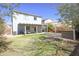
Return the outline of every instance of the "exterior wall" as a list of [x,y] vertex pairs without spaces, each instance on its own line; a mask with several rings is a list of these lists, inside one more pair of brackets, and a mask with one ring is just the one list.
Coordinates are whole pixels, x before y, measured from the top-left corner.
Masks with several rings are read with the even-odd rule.
[[13,32],[15,32],[15,34],[18,34],[18,24],[42,24],[42,18],[38,17],[35,17],[38,19],[34,20],[34,16],[27,15],[18,13],[15,13],[14,11],[13,16]]
[[18,21],[13,18],[13,34],[17,34],[18,30],[17,27],[18,29]]
[[[27,15],[14,13],[14,17],[16,18],[12,18],[19,23],[28,24],[42,24],[42,18],[38,17],[37,16],[37,20],[34,20],[34,16]],[[17,18],[17,16],[18,16],[18,17]]]
[[42,26],[38,26],[38,32],[42,32]]

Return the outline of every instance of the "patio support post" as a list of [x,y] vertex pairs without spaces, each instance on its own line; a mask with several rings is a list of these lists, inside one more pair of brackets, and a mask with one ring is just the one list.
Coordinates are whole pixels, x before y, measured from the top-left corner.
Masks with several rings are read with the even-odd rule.
[[24,30],[24,34],[26,34],[26,24],[24,27],[25,32]]
[[[16,34],[18,34],[18,29],[17,29]],[[17,28],[18,28],[19,25],[17,25]]]
[[36,26],[36,33],[38,33],[38,26]]
[[43,24],[41,27],[41,34],[42,32]]
[[30,27],[30,34],[32,32],[31,28],[31,24]]

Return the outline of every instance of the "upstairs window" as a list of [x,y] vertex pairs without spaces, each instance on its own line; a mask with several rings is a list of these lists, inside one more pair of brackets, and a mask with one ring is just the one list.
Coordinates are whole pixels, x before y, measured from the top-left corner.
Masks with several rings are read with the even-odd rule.
[[34,20],[37,20],[37,17],[34,17]]

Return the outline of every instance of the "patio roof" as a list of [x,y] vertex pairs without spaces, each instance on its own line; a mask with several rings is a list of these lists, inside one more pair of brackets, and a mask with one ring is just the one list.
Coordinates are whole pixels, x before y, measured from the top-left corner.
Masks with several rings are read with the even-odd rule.
[[48,25],[46,24],[28,24],[24,23],[20,23],[18,24],[29,25]]

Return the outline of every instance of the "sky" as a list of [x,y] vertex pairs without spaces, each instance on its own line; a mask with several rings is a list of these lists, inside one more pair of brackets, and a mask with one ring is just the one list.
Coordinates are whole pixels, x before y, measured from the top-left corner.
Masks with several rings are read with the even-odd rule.
[[[40,16],[45,20],[48,19],[52,19],[53,21],[58,19],[59,17],[60,16],[56,14],[58,14],[58,7],[62,4],[52,3],[24,3],[26,4],[22,3],[16,10],[22,12],[31,14],[35,15]],[[5,21],[9,24],[11,24],[10,18],[6,17],[7,20]]]

